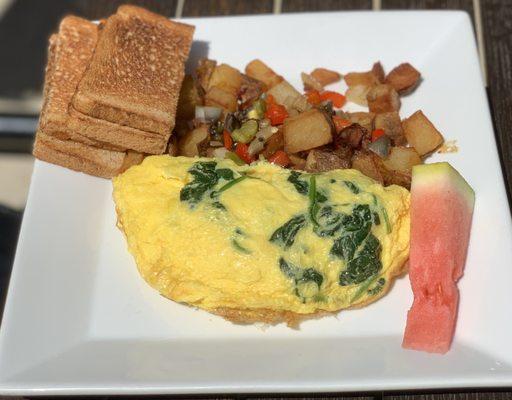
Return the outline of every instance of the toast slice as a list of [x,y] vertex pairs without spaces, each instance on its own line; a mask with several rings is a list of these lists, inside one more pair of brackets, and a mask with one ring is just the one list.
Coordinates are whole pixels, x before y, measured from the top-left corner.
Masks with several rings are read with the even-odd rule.
[[[141,152],[159,154],[163,152],[166,144],[159,135],[149,133],[111,123],[103,120],[94,118],[75,112],[69,107],[72,97],[85,70],[92,57],[98,36],[98,26],[89,21],[75,16],[68,16],[63,19],[59,27],[59,33],[50,38],[49,52],[44,91],[44,101],[40,119],[39,128],[46,133],[64,140],[73,140],[91,146],[118,151],[124,151],[128,149],[137,150]],[[113,144],[112,136],[117,138]]]
[[[160,135],[163,142],[167,143],[173,129],[179,92],[184,75],[184,66],[190,50],[194,30],[193,26],[171,21],[164,17],[135,6],[121,6],[115,15],[109,17],[101,30],[94,54],[72,100],[72,107],[80,113],[121,125]],[[95,139],[102,139],[96,135]]]
[[38,130],[36,137],[33,153],[38,159],[55,164],[84,173],[105,178],[111,178],[123,172],[131,166],[139,163],[143,160],[143,155],[134,151],[120,152],[103,149],[76,142],[69,140],[63,140]]

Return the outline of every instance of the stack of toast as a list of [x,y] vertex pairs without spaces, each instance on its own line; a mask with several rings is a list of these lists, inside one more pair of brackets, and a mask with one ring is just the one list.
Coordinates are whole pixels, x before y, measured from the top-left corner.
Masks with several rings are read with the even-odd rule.
[[191,46],[194,27],[172,21],[141,8],[127,5],[119,7],[116,13],[98,25],[87,20],[73,16],[66,17],[61,21],[58,33],[51,36],[49,43],[48,58],[43,95],[44,99],[33,153],[39,159],[96,176],[112,178],[132,165],[140,163],[146,154],[164,154],[174,126],[177,103],[184,74],[184,66]]

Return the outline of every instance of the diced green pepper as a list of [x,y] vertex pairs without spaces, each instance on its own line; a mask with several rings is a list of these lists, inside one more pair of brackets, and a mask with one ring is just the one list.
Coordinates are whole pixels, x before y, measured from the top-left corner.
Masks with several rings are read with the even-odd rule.
[[260,99],[259,99],[253,102],[253,104],[247,115],[249,119],[261,119],[264,117],[266,109],[266,104],[264,100]]
[[246,165],[246,164],[236,153],[228,151],[225,155],[225,158],[227,158],[231,160],[237,164],[238,165]]
[[242,124],[240,128],[234,130],[231,134],[232,138],[237,142],[246,144],[250,142],[255,136],[258,131],[259,125],[257,120],[251,119]]

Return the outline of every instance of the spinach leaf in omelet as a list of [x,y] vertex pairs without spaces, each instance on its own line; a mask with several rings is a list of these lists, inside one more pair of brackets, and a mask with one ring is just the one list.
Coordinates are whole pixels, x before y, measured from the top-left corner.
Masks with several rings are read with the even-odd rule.
[[192,175],[194,179],[183,187],[180,192],[180,201],[187,201],[192,206],[200,202],[205,194],[212,189],[219,182],[219,176],[215,170],[217,163],[213,161],[209,162],[197,162],[187,171]]
[[309,190],[309,186],[308,182],[304,181],[305,180],[300,179],[303,174],[297,171],[291,171],[289,176],[287,180],[294,185],[294,186],[297,191],[298,192],[303,195],[307,195]]
[[360,190],[358,186],[352,182],[350,181],[343,181],[344,184],[348,187],[351,192],[355,194],[359,194],[360,192]]
[[361,251],[355,256],[347,262],[345,270],[340,273],[339,279],[339,283],[341,286],[345,286],[353,284],[359,284],[363,282],[380,271],[382,267],[382,264],[380,260],[380,255],[381,247],[379,241],[373,234],[369,234],[364,243]]
[[270,239],[271,242],[278,244],[282,246],[286,249],[293,245],[296,236],[300,229],[306,225],[306,219],[304,215],[299,215],[292,218],[283,225],[274,231]]
[[[248,177],[244,175],[235,178],[233,170],[226,168],[222,168],[216,169],[217,163],[214,161],[208,161],[206,162],[197,162],[187,171],[193,176],[193,180],[185,185],[180,192],[180,200],[189,203],[192,208],[201,201],[209,192],[209,197],[214,201],[210,204],[215,208],[222,210],[227,210],[224,206],[218,199],[219,194]],[[215,186],[222,180],[228,182],[222,186],[218,190],[214,190]]]
[[[324,279],[323,275],[313,268],[300,268],[287,261],[282,256],[279,260],[279,267],[282,273],[287,277],[293,280],[295,287],[295,294],[305,302],[309,297],[316,298]],[[310,283],[314,283],[316,286],[316,290],[311,291]]]

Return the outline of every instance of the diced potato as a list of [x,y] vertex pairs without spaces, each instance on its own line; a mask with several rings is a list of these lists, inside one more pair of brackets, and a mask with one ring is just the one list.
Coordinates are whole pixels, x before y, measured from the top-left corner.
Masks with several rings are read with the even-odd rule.
[[199,59],[198,66],[196,70],[196,74],[199,84],[205,92],[207,90],[210,79],[213,72],[217,64],[215,60],[205,59]]
[[303,112],[312,108],[311,104],[307,101],[307,98],[303,95],[299,95],[295,100],[292,105],[292,109],[293,109],[299,112]]
[[358,124],[368,131],[370,133],[374,130],[374,126],[375,114],[368,112],[356,112],[352,113],[346,113],[346,115],[347,119],[354,123]]
[[367,95],[368,106],[370,111],[376,113],[381,113],[394,111],[398,111],[400,107],[400,101],[398,93],[389,85],[385,84],[381,84],[372,87]]
[[347,146],[353,149],[359,149],[364,144],[362,143],[369,144],[370,134],[367,130],[357,123],[353,123],[340,131],[334,134],[334,143],[335,147]]
[[306,159],[302,158],[295,154],[289,154],[288,156],[291,162],[291,168],[293,169],[300,170],[304,170],[306,166]]
[[186,134],[179,140],[178,145],[178,153],[183,156],[190,157],[194,157],[200,155],[201,151],[207,146],[209,140],[209,136],[208,127],[205,125],[201,125],[201,126],[191,131]]
[[235,94],[227,92],[217,87],[213,87],[205,94],[204,98],[204,102],[206,106],[220,107],[230,112],[235,112],[237,109],[237,97]]
[[385,79],[385,75],[384,70],[380,62],[380,61],[373,64],[371,72],[372,72],[380,83],[384,83]]
[[345,75],[344,77],[346,84],[350,87],[354,86],[361,85],[369,87],[374,85],[379,84],[379,81],[375,74],[371,71],[365,72],[352,72]]
[[379,166],[379,157],[371,152],[361,151],[356,151],[352,159],[352,168],[358,170],[367,176],[373,179],[382,184],[384,183],[384,177]]
[[322,91],[323,89],[323,85],[313,77],[310,75],[303,72],[301,73],[301,77],[304,87],[305,91],[309,90],[313,90]]
[[316,68],[311,72],[310,76],[311,76],[324,87],[330,84],[335,83],[341,80],[341,75],[338,73],[334,71],[323,68]]
[[383,174],[384,176],[384,182],[385,186],[394,184],[410,189],[411,183],[411,173],[406,173],[398,171],[394,171],[384,170]]
[[316,149],[310,151],[306,160],[305,170],[309,172],[323,172],[332,170],[337,169],[346,169],[351,167],[351,162],[350,158],[346,159],[341,157],[338,153],[332,151]]
[[221,89],[227,92],[232,94],[237,95],[240,88],[242,84],[242,74],[236,69],[226,64],[222,64],[215,67],[210,79],[207,92],[212,88],[216,87]]
[[442,134],[438,131],[428,118],[424,115],[422,111],[418,110],[408,118],[402,121],[405,136],[410,145],[414,147],[420,156],[423,156],[432,152],[440,146],[444,141]]
[[285,80],[269,89],[267,93],[273,96],[277,103],[284,105],[288,109],[292,108],[296,99],[301,95],[292,85]]
[[266,158],[267,158],[274,154],[277,150],[282,150],[284,146],[284,139],[283,134],[281,130],[279,130],[279,131],[273,134],[267,141],[264,150],[260,153]]
[[176,120],[192,120],[195,116],[195,107],[202,104],[202,100],[192,76],[186,75],[182,83],[177,107],[176,116]]
[[383,160],[384,165],[388,170],[402,172],[407,174],[411,174],[413,165],[417,165],[423,163],[419,155],[415,149],[411,147],[391,147],[390,152],[387,158]]
[[384,130],[385,134],[390,137],[394,145],[406,145],[406,139],[403,130],[401,120],[397,111],[383,113],[376,114],[375,119],[375,129],[380,129]]
[[241,104],[241,108],[244,109],[251,105],[254,101],[260,97],[262,93],[266,91],[266,85],[262,82],[246,75],[242,73],[242,83],[240,89],[239,95]]
[[174,134],[170,137],[167,148],[167,153],[172,156],[177,156],[179,152],[178,145],[178,138]]
[[385,82],[390,85],[398,92],[401,94],[405,94],[411,91],[416,87],[420,80],[421,75],[411,64],[407,63],[403,63],[391,70],[387,76]]
[[309,150],[326,144],[332,142],[332,127],[324,113],[316,109],[311,109],[295,117],[286,119],[283,126],[284,144],[284,150],[288,153],[296,153],[302,151]]
[[267,88],[271,88],[282,81],[284,79],[277,74],[269,67],[259,59],[255,59],[248,64],[245,69],[245,73],[250,77],[258,80],[263,82],[267,87]]
[[348,88],[346,94],[347,100],[356,104],[363,106],[368,106],[367,95],[370,90],[370,86],[360,85],[356,85]]

